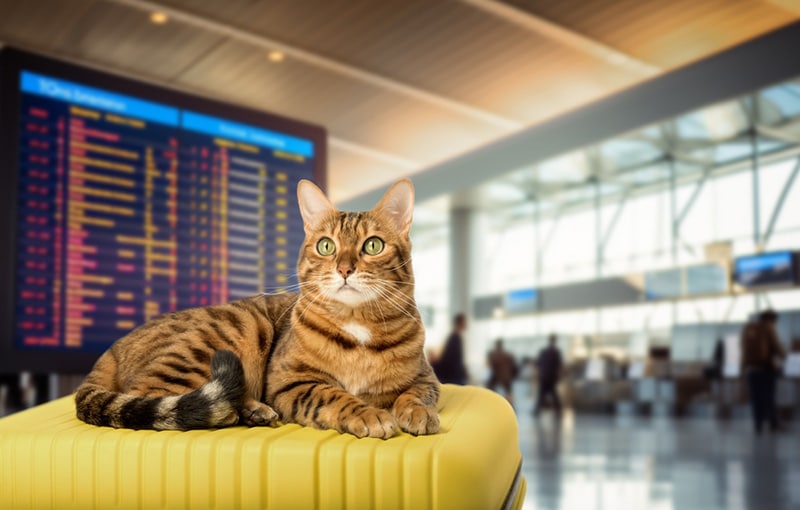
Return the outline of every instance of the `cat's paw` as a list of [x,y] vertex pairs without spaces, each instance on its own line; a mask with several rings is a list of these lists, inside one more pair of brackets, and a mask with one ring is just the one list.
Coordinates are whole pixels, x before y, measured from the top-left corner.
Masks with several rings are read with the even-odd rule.
[[397,424],[393,415],[385,410],[372,407],[366,407],[360,411],[356,412],[344,419],[342,423],[345,432],[349,432],[357,437],[371,437],[383,439],[388,439],[395,435],[397,428]]
[[254,400],[248,400],[244,405],[240,411],[243,423],[248,426],[268,426],[276,422],[278,415],[271,407],[261,402]]
[[426,406],[419,404],[409,404],[401,406],[396,406],[393,410],[395,416],[401,429],[406,432],[415,435],[433,434],[439,432],[439,416],[437,411],[434,407]]

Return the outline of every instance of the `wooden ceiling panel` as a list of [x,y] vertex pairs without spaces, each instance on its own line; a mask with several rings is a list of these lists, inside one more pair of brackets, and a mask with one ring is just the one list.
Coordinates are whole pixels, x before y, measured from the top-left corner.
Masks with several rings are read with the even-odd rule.
[[333,136],[380,151],[424,162],[434,161],[463,150],[463,143],[480,142],[501,135],[502,131],[444,109],[341,76],[289,58],[278,64],[269,61],[264,51],[236,42],[229,41],[208,54],[180,77],[178,82],[182,85],[219,96],[226,100],[324,125]]
[[214,2],[172,1],[168,4],[216,19],[355,67],[476,106],[526,124],[540,117],[527,115],[504,99],[510,95],[517,97],[559,81],[558,68],[569,61],[590,62],[592,76],[599,72],[609,75],[606,80],[627,84],[635,77],[628,72],[519,26],[459,2],[443,2],[386,0],[379,2],[332,0],[325,2],[302,0],[268,2],[234,3],[231,9],[214,9]]
[[797,20],[798,14],[779,6],[779,2],[770,3],[758,0],[677,0],[666,2],[659,0],[568,0],[557,2],[546,0],[502,0],[532,14],[556,23],[622,51],[641,60],[669,69],[680,66],[733,46]]
[[127,72],[140,74],[152,78],[170,80],[201,57],[225,39],[216,34],[196,30],[195,28],[177,23],[158,25],[151,23],[146,13],[108,2],[94,2],[61,38],[59,52]]
[[37,47],[43,51],[53,50],[57,48],[65,35],[71,31],[73,26],[81,20],[89,8],[95,4],[95,0],[46,0],[34,1],[0,0],[0,40]]

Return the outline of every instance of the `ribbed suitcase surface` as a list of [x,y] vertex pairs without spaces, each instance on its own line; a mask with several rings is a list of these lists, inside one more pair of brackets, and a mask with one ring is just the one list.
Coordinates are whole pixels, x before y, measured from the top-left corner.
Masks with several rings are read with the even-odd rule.
[[404,433],[388,440],[366,439],[291,425],[274,428],[234,428],[190,432],[121,430],[87,425],[76,419],[73,398],[67,397],[0,420],[0,509],[48,508],[67,509],[114,508],[165,509],[246,508],[293,509],[480,509],[521,508],[526,485],[519,473],[521,463],[516,419],[510,405],[498,395],[480,388],[444,385],[440,402],[442,433],[417,438]]

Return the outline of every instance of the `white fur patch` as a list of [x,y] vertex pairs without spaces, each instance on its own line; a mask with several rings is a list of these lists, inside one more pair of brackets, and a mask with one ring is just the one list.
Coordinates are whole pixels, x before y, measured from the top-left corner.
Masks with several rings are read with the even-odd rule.
[[169,430],[176,429],[177,427],[174,414],[175,408],[180,396],[171,396],[163,398],[156,411],[156,415],[162,418],[156,420],[153,425],[155,429],[164,430]]
[[213,402],[216,402],[220,397],[223,391],[221,384],[218,381],[214,380],[202,386],[201,392],[203,396],[204,396]]
[[371,341],[371,333],[369,329],[355,322],[351,322],[343,325],[343,330],[348,334],[353,337],[361,343],[365,344]]

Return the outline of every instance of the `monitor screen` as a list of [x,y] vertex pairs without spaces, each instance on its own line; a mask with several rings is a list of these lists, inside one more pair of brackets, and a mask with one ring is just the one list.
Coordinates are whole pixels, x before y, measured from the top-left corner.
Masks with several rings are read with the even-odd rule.
[[683,270],[680,268],[655,271],[645,273],[645,296],[647,300],[654,300],[674,298],[680,297],[683,293],[684,285]]
[[5,208],[0,270],[7,285],[0,303],[2,335],[0,347],[0,371],[86,372],[98,355],[119,337],[153,317],[174,310],[219,303],[264,292],[279,292],[292,287],[297,256],[304,233],[295,195],[298,180],[309,178],[325,189],[325,133],[322,128],[260,112],[211,101],[66,64],[6,48],[1,54],[0,123],[4,134],[0,154],[4,164],[0,200]]
[[508,292],[504,295],[504,306],[505,312],[509,315],[532,313],[538,311],[538,291],[535,289],[521,289]]
[[729,269],[725,264],[715,263],[707,263],[698,265],[690,266],[686,268],[686,293],[689,295],[696,295],[719,294],[728,292],[730,287],[730,273]]
[[795,284],[796,278],[795,269],[794,254],[788,251],[784,251],[740,257],[735,260],[735,281],[745,288],[767,286],[782,286]]

